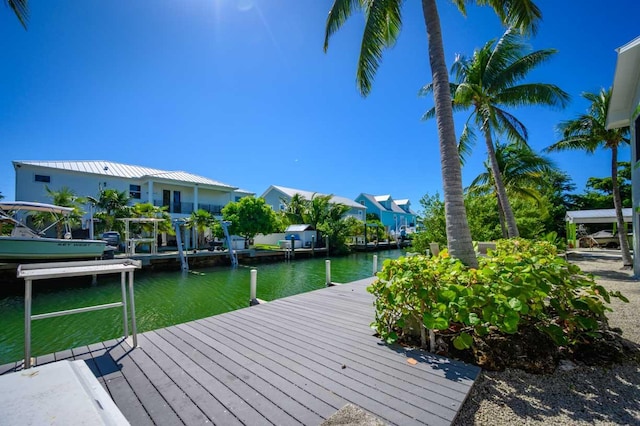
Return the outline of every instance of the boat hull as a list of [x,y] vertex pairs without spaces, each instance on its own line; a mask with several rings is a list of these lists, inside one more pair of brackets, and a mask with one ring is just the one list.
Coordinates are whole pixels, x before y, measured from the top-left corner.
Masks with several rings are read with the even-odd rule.
[[0,237],[0,260],[46,260],[99,258],[103,255],[106,245],[106,241],[94,240],[60,239],[48,238],[32,238]]

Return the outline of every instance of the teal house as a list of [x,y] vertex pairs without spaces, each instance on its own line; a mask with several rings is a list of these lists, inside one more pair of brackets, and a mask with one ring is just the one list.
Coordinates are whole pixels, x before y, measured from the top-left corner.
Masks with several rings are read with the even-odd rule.
[[354,200],[366,207],[367,214],[376,214],[389,233],[393,235],[400,234],[404,231],[406,233],[411,233],[415,231],[417,215],[410,207],[410,202],[408,199],[394,200],[391,195],[380,195],[376,196],[369,194],[362,193]]

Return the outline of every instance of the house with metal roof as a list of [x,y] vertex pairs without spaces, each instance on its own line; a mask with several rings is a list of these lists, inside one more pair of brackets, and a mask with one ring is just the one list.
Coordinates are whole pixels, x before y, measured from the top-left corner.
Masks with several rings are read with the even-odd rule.
[[[321,193],[285,187],[281,186],[271,185],[262,195],[266,203],[272,207],[275,212],[283,211],[288,203],[294,195],[298,194],[307,200],[311,200],[314,196],[321,196],[330,195]],[[348,206],[350,209],[345,216],[352,216],[359,220],[364,221],[366,217],[366,207],[359,203],[351,199],[341,196],[331,195],[331,202],[338,203]]]
[[367,213],[372,213],[377,215],[382,223],[386,227],[388,232],[400,233],[403,230],[408,231],[414,228],[416,223],[417,215],[410,207],[410,202],[408,199],[394,200],[390,194],[374,196],[370,194],[362,193],[356,199],[357,202],[363,205],[367,208]]
[[[630,126],[630,133],[632,184],[632,205],[635,210],[632,217],[633,229],[633,253],[640,253],[640,217],[637,210],[640,205],[640,169],[637,165],[640,161],[640,36],[617,49],[617,58],[612,91],[607,118],[607,129]],[[633,257],[635,275],[640,276],[640,256]]]
[[130,197],[130,204],[151,202],[154,206],[166,206],[172,218],[181,218],[189,216],[194,210],[203,209],[216,216],[220,216],[222,208],[229,202],[254,194],[231,185],[184,171],[171,171],[101,160],[88,161],[13,161],[16,177],[15,200],[46,202],[52,201],[47,197],[46,187],[56,191],[66,186],[76,194],[83,197],[88,196],[98,198],[101,190],[112,189],[126,192]]

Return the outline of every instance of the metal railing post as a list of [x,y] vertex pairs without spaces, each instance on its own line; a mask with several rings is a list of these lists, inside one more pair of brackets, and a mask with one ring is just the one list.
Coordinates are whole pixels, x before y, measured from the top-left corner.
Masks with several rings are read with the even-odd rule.
[[250,272],[250,298],[249,305],[252,306],[259,304],[257,300],[257,270],[255,269],[251,269]]
[[134,292],[133,281],[134,275],[133,271],[129,271],[129,291],[130,301],[131,317],[132,329],[133,347],[136,348],[137,346],[137,330],[135,309]]
[[127,302],[126,287],[126,272],[121,272],[121,289],[123,308],[123,331],[125,339],[129,337],[128,318]]
[[27,369],[31,367],[31,313],[32,291],[32,280],[25,280],[25,341],[24,348],[25,354],[24,365],[24,369]]

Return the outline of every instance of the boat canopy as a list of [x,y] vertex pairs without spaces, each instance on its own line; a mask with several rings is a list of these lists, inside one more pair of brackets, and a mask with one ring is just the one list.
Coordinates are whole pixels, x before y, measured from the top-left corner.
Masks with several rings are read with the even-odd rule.
[[50,204],[34,202],[18,201],[11,202],[0,202],[0,209],[6,212],[13,211],[25,211],[23,210],[32,211],[48,212],[52,213],[65,215],[69,214],[75,209],[68,207],[64,207]]

